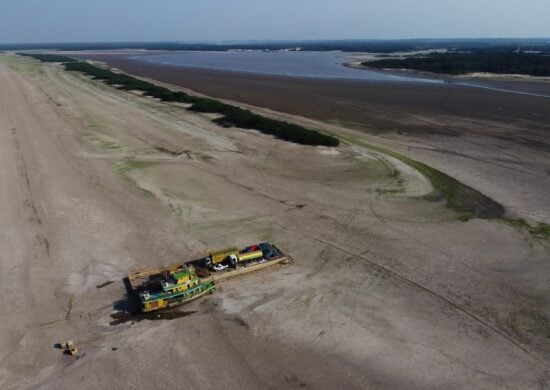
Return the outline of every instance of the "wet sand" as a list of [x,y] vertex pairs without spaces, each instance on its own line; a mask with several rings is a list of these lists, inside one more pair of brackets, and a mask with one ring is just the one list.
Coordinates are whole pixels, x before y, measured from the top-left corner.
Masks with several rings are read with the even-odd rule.
[[[457,136],[474,131],[468,120],[481,120],[506,124],[515,123],[520,128],[528,127],[530,131],[515,141],[530,144],[534,147],[550,150],[550,143],[544,137],[550,130],[550,99],[450,84],[438,85],[418,83],[383,82],[359,80],[331,80],[259,75],[250,73],[232,72],[190,68],[130,60],[127,55],[105,54],[88,54],[78,54],[78,57],[101,61],[132,74],[180,86],[214,97],[232,100],[277,111],[335,123],[376,133],[393,132],[426,135],[440,134]],[[535,93],[550,94],[550,83],[515,81],[484,81],[487,86],[497,88],[514,88]],[[442,119],[437,121],[425,121],[424,117],[434,117]],[[507,134],[493,134],[499,138],[507,138]],[[541,134],[533,134],[531,130],[541,131]],[[446,118],[460,118],[449,122]]]

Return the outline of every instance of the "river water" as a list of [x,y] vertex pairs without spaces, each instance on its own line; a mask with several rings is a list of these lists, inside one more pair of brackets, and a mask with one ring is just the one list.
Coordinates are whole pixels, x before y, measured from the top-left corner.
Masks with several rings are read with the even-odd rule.
[[503,83],[492,81],[468,81],[441,76],[421,77],[413,74],[407,75],[363,69],[355,69],[343,65],[355,60],[352,53],[334,52],[271,51],[222,51],[218,52],[200,51],[188,51],[165,54],[158,54],[131,56],[132,60],[195,68],[251,73],[258,74],[308,78],[361,80],[391,82],[428,83],[445,85],[452,84],[466,87],[487,89],[504,93],[511,93],[546,98],[550,98],[550,82],[543,86],[539,83],[535,89],[534,84],[514,82]]
[[342,64],[353,61],[352,55],[348,53],[336,52],[310,52],[288,51],[228,51],[222,52],[190,51],[156,55],[136,56],[132,58],[138,60],[187,67],[254,73],[259,74],[331,79],[348,79],[390,81],[442,82],[441,80],[397,75],[369,70],[349,68]]

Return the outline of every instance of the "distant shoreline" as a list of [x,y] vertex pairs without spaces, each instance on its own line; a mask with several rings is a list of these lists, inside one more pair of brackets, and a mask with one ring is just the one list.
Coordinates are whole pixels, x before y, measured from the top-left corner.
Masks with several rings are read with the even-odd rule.
[[524,52],[486,52],[482,51],[462,52],[447,52],[409,53],[398,55],[391,55],[366,58],[362,61],[354,62],[354,68],[372,71],[378,69],[419,72],[428,75],[439,75],[455,79],[461,78],[514,80],[520,78],[527,81],[533,80],[546,82],[550,80],[550,57],[544,54]]
[[445,74],[419,70],[406,68],[373,68],[362,64],[365,60],[355,60],[355,61],[343,63],[343,65],[350,68],[361,70],[366,70],[391,73],[396,74],[404,74],[408,75],[412,74],[416,77],[426,77],[443,80],[484,80],[507,81],[541,82],[543,83],[550,82],[550,77],[535,76],[520,74],[502,74],[486,72],[476,72],[459,75]]

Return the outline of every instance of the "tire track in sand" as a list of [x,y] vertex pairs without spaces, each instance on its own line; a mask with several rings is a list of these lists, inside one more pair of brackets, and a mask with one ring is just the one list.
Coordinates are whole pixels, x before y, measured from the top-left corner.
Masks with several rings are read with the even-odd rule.
[[[31,183],[26,162],[22,152],[21,143],[19,139],[17,129],[13,127],[10,130],[14,146],[14,156],[16,164],[17,174],[22,183],[21,187],[24,193],[23,205],[29,209],[31,214],[29,219],[37,228],[38,232],[36,235],[36,239],[38,243],[44,250],[48,258],[50,258],[50,246],[49,241],[42,231],[42,221],[40,217],[32,194]],[[7,112],[8,119],[13,123],[9,112]]]

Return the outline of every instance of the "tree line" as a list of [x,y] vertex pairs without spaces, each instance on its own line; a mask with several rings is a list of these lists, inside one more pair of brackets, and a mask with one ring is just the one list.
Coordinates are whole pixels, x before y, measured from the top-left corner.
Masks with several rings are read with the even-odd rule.
[[62,63],[77,62],[78,60],[65,56],[60,55],[48,54],[37,54],[21,53],[17,53],[18,55],[23,56],[34,58],[43,62]]
[[403,59],[385,59],[363,62],[362,65],[373,68],[385,68],[410,69],[437,73],[454,75],[481,72],[503,74],[520,74],[545,77],[550,75],[550,56],[546,55],[530,53],[486,52],[478,52],[474,53],[436,53],[423,56],[416,56]]
[[55,50],[68,51],[91,50],[141,49],[150,50],[168,50],[216,51],[239,50],[280,50],[300,48],[305,51],[332,51],[381,53],[404,52],[443,49],[453,52],[501,51],[511,53],[517,51],[518,47],[523,51],[538,51],[550,54],[550,44],[546,38],[518,38],[466,39],[460,39],[414,39],[380,40],[349,39],[343,40],[314,40],[239,42],[211,43],[167,42],[107,42],[32,44],[0,44],[0,50]]

